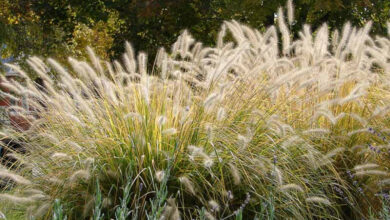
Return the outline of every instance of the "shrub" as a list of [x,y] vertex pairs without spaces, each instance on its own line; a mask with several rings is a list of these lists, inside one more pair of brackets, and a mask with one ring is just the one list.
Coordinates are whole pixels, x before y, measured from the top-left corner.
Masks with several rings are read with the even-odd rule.
[[[370,22],[362,29],[353,28],[347,23],[340,34],[335,30],[329,43],[329,30],[325,24],[312,35],[309,25],[304,26],[299,39],[292,40],[281,9],[278,16],[282,42],[279,46],[277,29],[271,26],[264,34],[233,21],[223,23],[215,48],[205,48],[184,31],[168,54],[163,48],[158,53],[153,70],[147,70],[146,54],[141,53],[135,56],[130,45],[126,43],[126,52],[123,56],[123,65],[116,61],[112,64],[101,61],[89,50],[91,64],[69,58],[72,69],[65,70],[56,61],[49,59],[46,64],[36,57],[30,58],[30,65],[45,82],[44,90],[37,89],[28,75],[16,66],[12,66],[25,79],[24,83],[13,81],[5,84],[15,95],[15,99],[28,96],[30,110],[15,108],[17,113],[32,121],[31,129],[24,132],[7,132],[9,136],[27,142],[28,153],[23,155],[15,153],[17,171],[1,170],[0,176],[9,178],[16,183],[15,188],[0,195],[0,199],[15,202],[17,208],[36,218],[50,219],[60,200],[62,212],[68,219],[114,217],[121,218],[180,219],[201,218],[205,219],[252,218],[284,219],[292,216],[297,219],[364,218],[383,209],[380,196],[388,191],[389,148],[387,144],[387,136],[390,95],[387,81],[389,77],[390,39],[385,37],[369,37]],[[231,35],[234,40],[225,42],[226,35]]]

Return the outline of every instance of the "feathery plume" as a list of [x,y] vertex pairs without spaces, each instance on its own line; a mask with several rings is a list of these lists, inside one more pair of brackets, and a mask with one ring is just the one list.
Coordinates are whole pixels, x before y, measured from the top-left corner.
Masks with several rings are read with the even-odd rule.
[[388,179],[384,179],[380,181],[379,182],[380,185],[390,185],[390,178],[386,178]]
[[226,112],[224,108],[223,109],[222,107],[218,109],[217,116],[217,120],[220,121],[224,120],[226,116]]
[[283,178],[282,173],[279,168],[275,166],[274,170],[272,172],[272,176],[274,176],[276,180],[276,181],[279,185],[279,186],[283,185]]
[[367,169],[376,168],[380,166],[378,164],[368,163],[366,164],[356,165],[354,168],[355,172],[356,171]]
[[143,116],[141,114],[133,112],[131,112],[129,113],[124,116],[124,119],[132,118],[133,119],[137,119],[141,122],[143,120]]
[[349,38],[351,30],[351,26],[350,22],[346,22],[348,23],[345,23],[342,31],[342,37],[340,41],[336,50],[335,57],[340,58],[341,58],[341,52]]
[[292,25],[294,20],[294,13],[293,2],[292,0],[288,0],[287,3],[287,13],[288,21],[289,25]]
[[90,177],[90,172],[87,170],[79,170],[75,172],[70,176],[70,178],[69,179],[71,183],[73,183],[80,180],[88,180]]
[[212,167],[214,163],[213,159],[208,156],[209,155],[204,154],[204,157],[203,164],[205,168],[210,168]]
[[337,48],[339,41],[339,32],[340,31],[336,30],[332,33],[331,43],[332,47],[332,51],[335,52]]
[[283,42],[282,44],[283,50],[283,54],[286,55],[289,53],[290,47],[290,35],[289,30],[285,22],[283,10],[281,7],[278,10],[278,24],[280,31],[282,34],[282,38]]
[[324,156],[325,159],[330,159],[340,153],[344,152],[345,150],[345,148],[343,147],[339,147],[337,148],[336,148],[331,151]]
[[219,212],[220,210],[220,205],[214,200],[210,200],[208,203],[213,213],[214,212]]
[[139,53],[138,58],[138,66],[139,72],[141,75],[142,76],[146,76],[147,70],[147,57],[145,53]]
[[332,125],[336,125],[338,121],[347,115],[346,113],[340,113],[339,115],[335,116],[329,111],[327,110],[318,110],[313,117],[312,120],[315,120],[322,115],[330,121]]
[[190,145],[186,148],[188,148],[190,154],[196,156],[203,153],[203,148],[198,147],[193,145]]
[[100,61],[94,52],[92,48],[88,46],[87,49],[88,54],[91,61],[95,68],[99,73],[99,74],[103,74],[103,69],[101,65]]
[[248,145],[250,141],[250,139],[242,135],[238,135],[237,137],[238,141],[239,149],[243,150],[246,149],[246,148]]
[[89,157],[87,158],[82,162],[85,164],[85,165],[87,169],[91,169],[95,161],[95,159],[90,157]]
[[367,126],[368,122],[367,120],[362,117],[361,117],[358,115],[354,113],[350,113],[348,114],[349,116],[350,117],[356,120],[361,123],[362,126],[365,127]]
[[229,169],[231,174],[233,178],[233,182],[235,185],[239,185],[241,182],[241,176],[239,171],[236,166],[231,163],[228,163],[230,169]]
[[60,142],[55,135],[47,133],[42,133],[44,134],[40,134],[40,135],[51,143],[54,144],[58,144]]
[[388,176],[388,172],[379,170],[364,170],[360,171],[357,171],[355,174],[355,176],[365,176],[369,175],[380,176]]
[[184,185],[185,189],[193,195],[195,196],[196,195],[193,183],[191,182],[189,178],[185,176],[183,176],[179,177],[179,179],[180,183]]
[[163,180],[165,176],[165,172],[160,170],[161,171],[157,171],[155,174],[155,176],[158,182],[162,182],[162,180]]
[[143,84],[140,85],[141,90],[140,92],[146,104],[149,105],[150,103],[150,98],[149,85],[149,81],[147,77],[147,76],[144,75],[143,80]]
[[37,194],[34,194],[29,197],[30,198],[34,200],[42,200],[47,198],[47,196],[41,193]]
[[6,170],[0,170],[0,178],[7,178],[13,180],[15,183],[23,185],[30,185],[31,183],[32,182],[28,180],[21,176],[10,172]]
[[282,192],[295,191],[304,192],[304,190],[299,185],[295,184],[286,184],[279,187],[279,188]]
[[2,87],[7,89],[11,92],[15,93],[17,95],[21,95],[21,93],[20,89],[16,87],[16,86],[11,83],[7,82],[2,82],[1,85]]
[[311,196],[313,197],[309,197],[305,199],[306,202],[311,203],[317,203],[326,205],[330,206],[331,204],[331,202],[326,198],[315,196]]
[[126,41],[125,44],[125,52],[127,60],[126,59],[125,66],[126,68],[129,73],[135,73],[137,68],[135,60],[134,52],[132,47],[130,43]]
[[27,73],[22,70],[19,66],[13,64],[7,63],[4,64],[4,65],[20,74],[20,76],[28,80],[30,80],[30,79]]
[[39,206],[39,207],[34,214],[33,213],[34,218],[40,218],[44,216],[44,215],[48,213],[49,210],[52,205],[51,203],[47,202],[43,204]]
[[204,215],[206,219],[211,220],[216,220],[216,219],[211,213],[206,210],[205,209]]
[[23,190],[23,193],[28,194],[44,194],[43,191],[36,189],[32,189],[34,188],[30,189],[32,188]]
[[378,106],[374,111],[371,117],[372,118],[377,116],[381,116],[382,117],[389,112],[390,108],[390,105],[386,105],[388,106],[380,107]]
[[78,152],[82,151],[83,149],[83,147],[76,143],[72,141],[68,140],[67,142],[69,145],[71,147]]
[[169,128],[162,131],[163,136],[164,135],[168,135],[167,136],[176,134],[177,132],[178,131],[174,128]]
[[159,116],[158,118],[157,116],[157,123],[159,127],[163,126],[167,121],[167,117],[163,116]]
[[387,33],[390,38],[390,22],[389,21],[385,24],[387,24]]
[[16,103],[19,101],[19,100],[20,99],[15,96],[5,92],[1,91],[0,92],[0,97],[4,98],[4,97],[11,100],[12,101],[14,101]]
[[72,158],[72,157],[64,153],[57,152],[53,154],[52,154],[51,158],[55,160],[71,160]]
[[225,37],[226,33],[226,25],[224,24],[222,24],[221,29],[218,34],[217,43],[217,47],[219,48],[223,48],[223,38]]
[[213,93],[211,94],[205,99],[204,103],[204,107],[207,108],[213,105],[215,102],[218,96],[218,94],[217,93]]
[[181,220],[180,213],[177,206],[174,198],[170,198],[168,199],[167,200],[167,204],[164,208],[163,212],[160,219],[158,220]]
[[328,134],[331,132],[327,129],[321,128],[315,128],[313,129],[309,129],[302,132],[304,134],[311,134],[315,133],[320,134]]
[[30,204],[35,202],[36,201],[28,197],[20,197],[9,194],[0,194],[0,200],[5,200],[13,203],[17,205],[26,204]]
[[166,59],[166,52],[164,47],[161,47],[158,51],[155,59],[156,65],[156,66],[162,68],[160,67],[164,64],[163,63]]
[[168,205],[170,205],[172,207],[173,211],[172,216],[171,214],[171,219],[174,220],[181,220],[180,214],[179,210],[177,206],[174,198],[169,198],[167,201]]
[[358,129],[351,131],[347,133],[347,136],[351,136],[356,134],[365,133],[369,133],[368,129],[366,128],[361,128],[363,129]]

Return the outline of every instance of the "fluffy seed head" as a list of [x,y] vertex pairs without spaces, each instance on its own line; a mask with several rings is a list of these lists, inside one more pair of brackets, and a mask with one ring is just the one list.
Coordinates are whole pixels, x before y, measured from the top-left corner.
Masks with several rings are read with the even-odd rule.
[[164,125],[166,123],[167,119],[165,116],[159,116],[157,119],[157,123],[159,127],[160,125],[160,127]]
[[218,203],[214,200],[210,200],[208,203],[210,207],[213,212],[218,212],[220,211],[220,207]]
[[229,163],[230,172],[233,178],[233,182],[235,185],[239,185],[241,182],[241,176],[239,171],[236,166],[231,163]]
[[177,133],[177,130],[174,128],[169,128],[162,131],[163,136],[164,135],[168,135],[167,136],[173,135]]
[[72,182],[73,183],[79,180],[88,180],[90,177],[90,172],[86,170],[79,170],[75,172],[74,172],[69,179],[71,183]]
[[275,177],[276,181],[279,185],[282,185],[283,183],[283,178],[282,173],[279,168],[275,166],[274,170],[272,171],[272,175]]
[[8,194],[0,194],[0,200],[5,200],[13,203],[17,205],[26,204],[30,204],[36,201],[28,197],[20,197]]
[[210,106],[214,105],[217,99],[218,95],[217,93],[213,93],[211,94],[205,99],[204,103],[204,107],[207,108],[212,107]]
[[294,20],[294,13],[293,2],[292,0],[288,0],[287,3],[287,9],[288,21],[289,25],[293,25],[292,24]]
[[213,159],[206,155],[206,156],[203,161],[203,164],[205,168],[210,168],[212,167],[214,163]]
[[171,198],[167,199],[167,204],[165,207],[161,217],[159,220],[181,220],[181,218],[180,213],[176,204],[175,200],[176,199]]
[[188,177],[184,176],[183,176],[179,177],[180,184],[181,183],[182,183],[187,191],[191,193],[191,194],[195,196],[196,195],[193,183],[191,181]]
[[286,184],[281,186],[280,185],[279,189],[284,192],[293,191],[305,192],[304,191],[299,185],[295,184]]
[[325,159],[329,159],[346,150],[345,149],[344,147],[339,147],[331,151],[324,156]]
[[55,160],[68,160],[72,159],[70,156],[64,153],[57,152],[53,154],[52,154],[51,158]]
[[388,173],[386,171],[378,170],[361,170],[363,171],[359,171],[354,174],[357,176],[365,176],[369,175],[380,176],[388,176]]
[[165,176],[165,172],[163,171],[157,171],[155,175],[156,178],[158,182],[162,182],[162,180],[163,180]]
[[316,203],[330,206],[331,204],[331,203],[327,198],[315,196],[311,196],[313,197],[309,197],[304,200],[308,203]]
[[47,202],[43,204],[39,206],[39,207],[33,215],[36,218],[40,218],[46,214],[51,206],[52,206],[52,204],[48,202]]
[[211,220],[215,220],[216,219],[211,213],[206,210],[204,213],[204,214],[206,218],[206,219]]
[[220,121],[224,120],[226,116],[226,113],[224,108],[219,108],[217,114],[217,120]]
[[23,185],[30,185],[31,183],[31,181],[30,181],[19,175],[18,175],[6,170],[0,170],[0,178],[8,178],[14,181],[15,183]]
[[368,163],[366,164],[356,165],[354,168],[355,172],[356,171],[367,169],[376,168],[380,166],[378,164]]
[[384,179],[379,182],[380,185],[390,185],[390,178],[386,178],[388,179]]

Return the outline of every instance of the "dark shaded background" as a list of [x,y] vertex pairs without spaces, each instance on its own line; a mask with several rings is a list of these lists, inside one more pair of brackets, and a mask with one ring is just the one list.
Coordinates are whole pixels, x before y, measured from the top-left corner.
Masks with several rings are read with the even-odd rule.
[[[14,57],[22,61],[27,55],[51,56],[63,61],[68,56],[83,57],[85,46],[91,45],[102,58],[118,59],[123,51],[125,40],[131,41],[136,50],[143,50],[153,56],[159,47],[163,46],[168,49],[183,29],[187,28],[194,36],[208,46],[213,44],[220,26],[224,20],[234,19],[256,28],[262,29],[275,23],[275,13],[280,6],[285,6],[286,0],[138,0],[4,0],[0,0],[0,44],[3,45],[0,51],[2,57]],[[292,27],[295,37],[304,23],[309,23],[314,29],[326,21],[332,29],[340,29],[346,21],[350,21],[357,26],[361,26],[370,19],[374,21],[372,34],[386,34],[386,23],[390,18],[390,0],[299,0],[294,1],[296,22]]]

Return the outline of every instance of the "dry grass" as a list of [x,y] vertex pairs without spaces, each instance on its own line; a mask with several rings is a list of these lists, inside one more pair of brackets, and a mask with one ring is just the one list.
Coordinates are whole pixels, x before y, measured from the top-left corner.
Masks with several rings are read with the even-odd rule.
[[[389,127],[390,94],[389,87],[390,65],[390,37],[370,37],[370,22],[362,30],[346,24],[342,31],[330,39],[328,27],[324,25],[313,35],[308,25],[304,27],[298,39],[292,40],[280,9],[279,16],[279,29],[282,34],[282,51],[279,50],[277,28],[271,26],[264,34],[234,21],[224,23],[215,48],[204,47],[184,31],[169,53],[162,48],[158,54],[153,71],[147,69],[145,54],[135,55],[128,43],[123,58],[124,67],[118,62],[110,63],[100,61],[90,49],[90,63],[69,59],[72,69],[66,70],[53,60],[47,60],[49,65],[35,57],[30,59],[30,65],[45,82],[46,90],[38,90],[29,76],[17,67],[12,66],[24,79],[23,83],[7,82],[15,97],[27,96],[31,107],[37,115],[14,109],[32,122],[32,128],[25,132],[7,132],[10,137],[26,140],[29,154],[19,155],[21,165],[14,175],[25,183],[1,195],[2,200],[28,199],[32,206],[17,201],[19,210],[37,218],[51,219],[55,199],[61,199],[69,219],[94,216],[99,208],[107,216],[114,217],[119,206],[127,208],[133,218],[146,218],[146,214],[155,218],[187,219],[200,217],[222,219],[243,213],[244,218],[284,218],[293,216],[298,219],[339,218],[353,219],[367,217],[370,211],[380,211],[382,206],[376,194],[388,191],[388,174],[383,168],[390,167],[387,137],[385,132]],[[233,36],[234,42],[224,42],[227,32]],[[126,191],[133,199],[122,203]],[[289,10],[289,24],[294,14]],[[102,197],[101,202],[96,195],[98,190]],[[40,192],[31,196],[31,190]],[[159,208],[150,204],[159,204]]]

